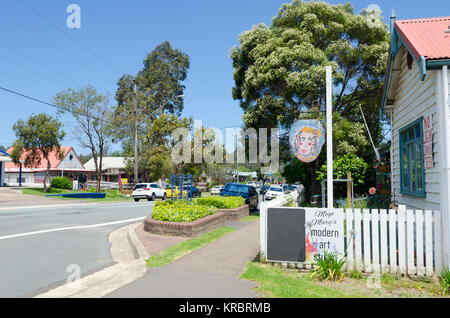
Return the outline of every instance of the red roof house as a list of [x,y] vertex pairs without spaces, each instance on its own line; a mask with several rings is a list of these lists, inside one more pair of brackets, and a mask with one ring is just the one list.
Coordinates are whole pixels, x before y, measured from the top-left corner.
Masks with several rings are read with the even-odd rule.
[[[52,177],[65,175],[69,177],[74,176],[78,173],[85,173],[86,169],[85,168],[75,151],[73,147],[61,147],[61,151],[63,152],[63,158],[61,161],[57,155],[56,149],[50,153],[49,157],[50,165],[50,178]],[[42,183],[45,173],[47,170],[47,161],[42,155],[39,166],[32,167],[28,167],[17,165],[12,162],[5,162],[5,175],[4,179],[5,183],[13,185],[14,184],[19,184],[19,178],[20,168],[22,171],[22,183],[34,184],[37,183]],[[13,150],[11,146],[6,152],[11,154]],[[25,160],[26,152],[21,156],[21,160]]]

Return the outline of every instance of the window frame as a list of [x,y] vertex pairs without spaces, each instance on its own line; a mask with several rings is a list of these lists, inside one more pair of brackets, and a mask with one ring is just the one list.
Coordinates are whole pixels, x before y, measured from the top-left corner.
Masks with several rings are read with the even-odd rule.
[[[400,193],[407,195],[424,198],[426,197],[425,184],[424,153],[423,155],[423,116],[399,130],[399,131],[400,177]],[[416,177],[414,186],[416,190],[412,190],[411,173],[411,154],[410,147],[411,143],[414,150],[414,161],[416,161],[418,152],[416,152],[416,147],[418,144],[420,148],[421,168],[418,168],[416,164],[413,171],[417,177],[420,173],[422,177],[421,180],[420,189],[416,189],[419,185],[417,180],[420,179]],[[420,133],[419,137],[410,138],[407,134],[407,141],[403,141],[402,135],[410,129],[418,125],[419,125]],[[407,173],[406,177],[407,183],[407,188],[404,184],[405,179],[404,170],[404,151],[406,148],[407,164]]]

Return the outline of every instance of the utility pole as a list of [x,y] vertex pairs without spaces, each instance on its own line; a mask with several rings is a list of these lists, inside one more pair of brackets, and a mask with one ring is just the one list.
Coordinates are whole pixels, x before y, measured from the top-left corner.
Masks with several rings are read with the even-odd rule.
[[236,173],[237,183],[239,183],[239,168],[238,151],[238,138],[236,134],[236,170],[237,168]]
[[134,162],[134,174],[135,184],[137,184],[139,179],[138,178],[138,142],[137,123],[137,87],[135,83],[134,85],[134,92],[133,96],[134,102],[134,131],[135,135],[134,150],[135,155]]

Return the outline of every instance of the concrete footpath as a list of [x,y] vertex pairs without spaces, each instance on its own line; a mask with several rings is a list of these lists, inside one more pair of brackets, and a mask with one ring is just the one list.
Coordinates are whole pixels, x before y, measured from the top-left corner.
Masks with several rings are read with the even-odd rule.
[[259,221],[254,222],[229,222],[226,226],[235,227],[236,231],[179,259],[160,268],[148,268],[145,274],[134,281],[105,295],[104,297],[113,298],[254,298],[259,296],[250,289],[256,284],[237,278],[245,270],[247,262],[253,260],[259,252]]

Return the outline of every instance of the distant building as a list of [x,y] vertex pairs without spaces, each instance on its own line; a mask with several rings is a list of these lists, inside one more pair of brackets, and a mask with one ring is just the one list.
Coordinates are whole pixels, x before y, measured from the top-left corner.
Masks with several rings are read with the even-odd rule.
[[[75,151],[73,147],[61,147],[61,151],[63,152],[63,159],[61,160],[57,157],[56,149],[50,153],[49,157],[50,165],[49,183],[53,177],[58,177],[65,176],[71,179],[76,180],[87,172]],[[17,186],[21,183],[23,186],[39,184],[42,184],[47,170],[47,161],[41,154],[41,162],[39,166],[35,167],[28,167],[17,165],[12,162],[5,162],[5,174],[3,179],[7,186]],[[14,147],[10,147],[5,153],[11,154]],[[22,153],[21,160],[25,160],[26,153]],[[21,174],[21,181],[19,179]]]
[[[127,160],[131,160],[134,158],[118,157],[103,157],[102,162],[102,177],[101,181],[112,182],[118,182],[119,172],[122,178],[127,178],[126,167]],[[88,173],[88,181],[96,181],[95,167],[95,163],[93,157],[84,165]],[[96,159],[99,160],[99,158]]]
[[5,163],[7,162],[11,162],[11,159],[8,153],[0,149],[0,187],[6,186],[5,185]]

